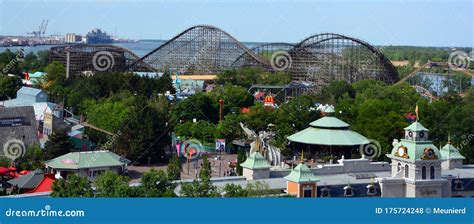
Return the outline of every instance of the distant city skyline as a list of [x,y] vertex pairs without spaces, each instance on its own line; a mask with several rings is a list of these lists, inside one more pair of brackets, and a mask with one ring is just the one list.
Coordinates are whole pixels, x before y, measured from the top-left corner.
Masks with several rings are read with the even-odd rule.
[[350,0],[338,1],[295,1],[265,0],[223,1],[211,0],[204,2],[191,0],[171,1],[153,1],[145,0],[134,2],[126,0],[122,1],[112,0],[86,1],[74,0],[70,1],[48,0],[43,1],[23,0],[0,0],[0,35],[24,35],[37,29],[43,19],[49,19],[49,24],[45,34],[59,34],[63,36],[67,33],[85,34],[96,27],[112,35],[132,39],[170,39],[187,28],[200,24],[209,24],[223,29],[242,42],[298,42],[306,37],[316,33],[331,32],[359,38],[375,45],[443,46],[448,47],[473,47],[474,43],[474,3],[470,0],[447,0],[387,1],[366,0],[360,1]]

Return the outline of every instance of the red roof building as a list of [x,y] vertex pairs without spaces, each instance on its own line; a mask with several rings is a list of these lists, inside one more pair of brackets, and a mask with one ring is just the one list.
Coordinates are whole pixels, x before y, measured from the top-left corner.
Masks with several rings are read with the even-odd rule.
[[34,193],[47,192],[51,192],[52,190],[52,186],[55,180],[54,174],[44,174],[43,180],[39,183],[37,187],[33,189],[26,192],[24,193]]

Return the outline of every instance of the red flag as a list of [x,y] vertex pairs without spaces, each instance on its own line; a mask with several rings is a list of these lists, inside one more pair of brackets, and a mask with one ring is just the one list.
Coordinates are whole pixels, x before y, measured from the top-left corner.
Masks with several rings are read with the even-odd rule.
[[177,142],[176,147],[178,157],[180,157],[180,149],[181,145],[178,143]]

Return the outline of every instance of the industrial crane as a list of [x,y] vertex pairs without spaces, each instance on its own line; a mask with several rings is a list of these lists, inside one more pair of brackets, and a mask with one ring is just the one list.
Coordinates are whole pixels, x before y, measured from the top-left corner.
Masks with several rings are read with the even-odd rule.
[[38,29],[38,30],[33,31],[27,34],[31,34],[34,35],[37,40],[39,40],[44,36],[46,29],[48,25],[49,20],[45,20],[43,19],[41,24]]

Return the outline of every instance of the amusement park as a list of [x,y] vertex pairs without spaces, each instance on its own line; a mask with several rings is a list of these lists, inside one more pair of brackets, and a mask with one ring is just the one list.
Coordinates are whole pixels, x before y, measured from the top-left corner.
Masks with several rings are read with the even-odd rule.
[[[0,166],[0,196],[8,198],[63,197],[288,197],[296,198],[359,197],[474,197],[474,58],[472,47],[460,46],[408,46],[400,44],[380,44],[379,40],[334,28],[334,32],[325,32],[315,26],[293,34],[295,41],[255,42],[241,41],[239,33],[213,25],[190,25],[183,29],[173,29],[169,38],[157,40],[142,39],[132,40],[95,28],[83,36],[69,32],[63,37],[54,34],[56,42],[45,41],[46,26],[44,20],[39,30],[24,40],[35,40],[33,45],[11,45],[16,36],[1,37],[6,44],[0,48]],[[242,26],[238,31],[251,33],[254,28]]]

